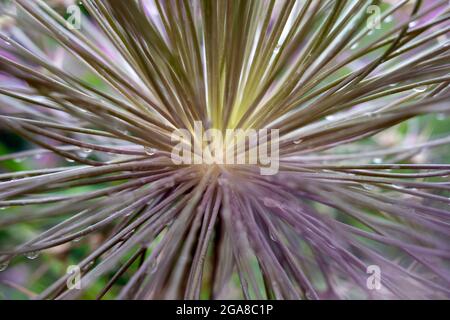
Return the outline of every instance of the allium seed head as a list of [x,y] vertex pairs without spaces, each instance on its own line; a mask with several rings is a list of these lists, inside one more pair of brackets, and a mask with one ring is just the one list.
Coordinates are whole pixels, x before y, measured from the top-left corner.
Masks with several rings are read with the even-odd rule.
[[21,263],[27,265],[63,263],[64,268],[47,275],[36,293],[22,287],[22,291],[38,299],[114,298],[125,299],[219,299],[230,298],[261,299],[441,299],[450,297],[450,155],[448,130],[450,106],[450,8],[447,0],[380,1],[268,0],[96,0],[68,1],[19,0],[0,2],[0,272],[0,278]]

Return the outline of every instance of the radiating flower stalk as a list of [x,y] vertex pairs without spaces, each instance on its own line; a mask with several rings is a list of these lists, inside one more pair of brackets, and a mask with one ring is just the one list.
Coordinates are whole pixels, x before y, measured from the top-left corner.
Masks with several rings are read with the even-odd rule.
[[[401,137],[386,147],[373,141],[414,118],[424,123],[427,115],[445,116],[450,110],[450,53],[447,39],[450,23],[449,1],[400,0],[389,6],[378,1],[336,1],[314,0],[291,1],[249,0],[212,1],[188,0],[156,1],[82,0],[78,6],[85,11],[80,29],[70,27],[56,2],[16,0],[16,15],[2,10],[0,42],[0,127],[26,139],[37,148],[0,156],[0,160],[25,159],[51,154],[69,160],[70,165],[0,173],[0,224],[2,231],[27,223],[41,232],[23,242],[0,243],[0,266],[11,268],[24,254],[31,258],[67,243],[73,246],[98,233],[102,240],[78,263],[82,273],[82,289],[73,291],[67,287],[68,273],[36,295],[41,299],[79,299],[101,279],[107,279],[107,285],[97,293],[99,299],[113,291],[117,299],[216,299],[232,297],[251,299],[299,299],[398,298],[441,299],[450,297],[450,209],[450,164],[435,158],[413,161],[424,150],[431,154],[449,145],[449,136],[430,136],[419,130],[420,140]],[[258,165],[175,165],[171,158],[173,131],[180,128],[193,132],[196,120],[209,129],[279,129],[279,173],[271,176],[261,176]],[[368,289],[366,269],[373,264],[381,269],[381,290]],[[367,22],[371,16],[369,6],[384,6],[378,23],[392,27],[371,29]],[[127,275],[127,283],[118,281]]]

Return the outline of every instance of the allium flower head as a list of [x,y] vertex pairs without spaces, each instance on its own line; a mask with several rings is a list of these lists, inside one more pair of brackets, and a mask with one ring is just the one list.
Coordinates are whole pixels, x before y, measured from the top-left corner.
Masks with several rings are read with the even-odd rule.
[[[18,0],[0,3],[0,137],[0,208],[0,277],[19,264],[72,266],[79,274],[80,287],[70,285],[73,273],[63,268],[42,271],[52,282],[36,279],[33,288],[14,286],[36,298],[203,299],[305,299],[398,298],[441,299],[450,297],[450,197],[449,131],[435,127],[449,125],[450,97],[449,5],[447,0],[351,1],[291,0],[124,0],[40,1]],[[268,150],[276,172],[262,174],[269,162],[233,163],[213,161],[219,152],[235,151],[245,159],[253,151]],[[189,147],[196,162],[174,161],[174,150],[181,145]],[[29,144],[25,150],[6,149],[11,137],[20,137]],[[248,142],[249,132],[277,132],[277,136]],[[195,131],[198,126],[223,135],[220,143]],[[83,246],[88,248],[75,257],[69,253]],[[243,136],[226,136],[237,129]],[[173,132],[184,132],[177,142]]]

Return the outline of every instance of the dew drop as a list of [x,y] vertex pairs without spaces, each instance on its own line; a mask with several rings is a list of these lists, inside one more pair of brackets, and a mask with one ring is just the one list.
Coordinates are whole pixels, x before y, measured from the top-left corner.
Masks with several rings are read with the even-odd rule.
[[336,116],[332,115],[329,115],[324,118],[328,121],[331,121],[336,119]]
[[154,148],[150,147],[145,147],[144,150],[147,155],[151,156],[155,154],[156,152],[156,150]]
[[155,273],[157,271],[159,263],[158,258],[156,258],[151,264],[151,274]]
[[25,256],[29,259],[32,260],[36,259],[39,255],[39,252],[37,251],[31,251],[26,253],[25,252]]
[[77,156],[80,158],[87,158],[88,156],[88,154],[83,151],[79,151],[78,153],[77,151]]
[[420,86],[422,87],[417,87],[413,89],[415,91],[421,93],[426,91],[427,89],[427,87],[425,86]]
[[270,234],[270,239],[275,242],[278,242],[278,240],[274,233],[270,232],[269,236]]
[[383,159],[381,158],[375,158],[371,161],[373,161],[373,163],[377,164],[381,164],[383,161]]
[[130,211],[126,213],[125,216],[126,217],[127,217],[131,216],[132,212],[133,211]]
[[75,242],[80,242],[82,239],[82,237],[78,237],[78,238],[73,239],[73,242],[77,243]]
[[84,147],[83,152],[88,153],[88,154],[92,152],[92,149],[86,148],[85,149]]
[[65,158],[66,161],[70,163],[73,163],[75,160],[69,158]]
[[308,300],[312,300],[314,299],[314,295],[309,291],[306,291],[305,294],[305,298]]
[[385,20],[386,23],[389,23],[393,21],[393,17],[394,16],[390,15],[386,17]]
[[276,54],[280,51],[281,45],[278,44],[275,48],[274,51],[275,55]]
[[327,243],[327,246],[331,249],[335,250],[336,248],[336,246],[331,243]]
[[369,191],[372,191],[376,189],[376,187],[372,185],[368,184],[363,184],[363,186],[362,184],[363,188]]
[[3,261],[5,262],[1,262],[0,265],[0,272],[3,271],[5,271],[9,265],[9,261]]
[[417,21],[413,21],[409,23],[408,26],[409,28],[413,28],[417,25]]
[[375,32],[372,30],[368,32],[369,37],[370,36]]
[[166,226],[170,226],[174,223],[174,219],[169,220],[166,224]]
[[303,139],[297,139],[299,140],[294,140],[293,143],[297,145],[303,142]]
[[358,48],[359,44],[357,43],[356,43],[352,45],[350,49],[352,50],[356,50],[354,49]]

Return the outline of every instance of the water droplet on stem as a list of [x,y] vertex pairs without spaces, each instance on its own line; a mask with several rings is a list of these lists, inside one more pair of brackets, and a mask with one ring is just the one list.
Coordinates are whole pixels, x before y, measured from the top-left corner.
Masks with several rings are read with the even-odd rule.
[[157,257],[151,264],[151,272],[152,274],[156,272],[158,268],[159,262]]
[[144,150],[145,153],[150,156],[154,155],[156,152],[156,150],[154,148],[150,147],[145,147]]
[[39,252],[37,251],[31,251],[26,253],[25,252],[25,256],[29,259],[32,260],[36,259],[39,255]]
[[371,161],[373,161],[373,163],[377,164],[381,164],[383,161],[383,159],[381,158],[375,158]]
[[271,233],[268,235],[270,235],[270,239],[275,242],[278,242],[278,240],[276,236],[273,232],[269,232]]
[[421,93],[426,91],[427,90],[427,86],[420,86],[422,87],[417,87],[413,89],[416,93],[417,92]]
[[368,184],[363,184],[363,186],[362,184],[363,188],[369,191],[372,191],[376,189],[376,187],[372,185]]
[[0,272],[6,270],[9,265],[9,261],[3,261],[5,262],[1,262],[0,265]]

